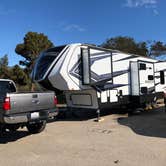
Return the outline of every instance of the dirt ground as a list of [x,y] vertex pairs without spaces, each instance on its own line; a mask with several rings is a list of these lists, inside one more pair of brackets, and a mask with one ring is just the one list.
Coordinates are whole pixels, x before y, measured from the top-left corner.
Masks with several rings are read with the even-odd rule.
[[25,166],[46,166],[44,165],[53,166],[110,166],[114,165],[125,166],[166,166],[166,115],[163,109],[161,107],[160,109],[144,113],[137,116],[129,116],[126,114],[112,114],[104,116],[103,115],[104,121],[97,123],[92,117],[82,118],[72,118],[70,117],[53,122],[48,123],[44,132],[34,135],[28,135],[26,128],[11,134],[7,133],[3,138],[0,138],[0,166],[16,166],[20,165]]

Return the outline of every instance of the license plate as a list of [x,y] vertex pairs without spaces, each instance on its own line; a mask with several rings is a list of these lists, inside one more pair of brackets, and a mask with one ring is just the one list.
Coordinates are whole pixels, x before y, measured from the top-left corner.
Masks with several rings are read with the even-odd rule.
[[33,112],[35,113],[31,113],[31,119],[35,119],[39,118],[39,112]]

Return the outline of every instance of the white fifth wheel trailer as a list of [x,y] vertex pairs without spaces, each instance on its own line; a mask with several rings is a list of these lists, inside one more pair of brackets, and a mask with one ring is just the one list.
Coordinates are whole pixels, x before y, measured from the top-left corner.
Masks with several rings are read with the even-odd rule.
[[41,54],[36,62],[33,72],[33,79],[47,89],[54,90],[58,93],[63,91],[65,94],[68,107],[74,108],[93,109],[108,108],[125,105],[135,108],[143,107],[145,104],[153,102],[157,99],[164,97],[164,90],[166,87],[166,62],[162,62],[148,57],[124,53],[119,51],[106,49],[86,44],[81,44],[72,44],[48,49]]

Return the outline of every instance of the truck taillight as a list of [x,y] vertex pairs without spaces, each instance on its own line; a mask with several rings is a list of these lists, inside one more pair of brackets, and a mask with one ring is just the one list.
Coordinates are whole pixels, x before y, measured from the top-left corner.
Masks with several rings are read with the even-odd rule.
[[58,103],[57,97],[55,95],[54,100],[54,104],[57,105]]
[[7,111],[11,109],[10,102],[10,97],[6,97],[3,104],[3,110]]

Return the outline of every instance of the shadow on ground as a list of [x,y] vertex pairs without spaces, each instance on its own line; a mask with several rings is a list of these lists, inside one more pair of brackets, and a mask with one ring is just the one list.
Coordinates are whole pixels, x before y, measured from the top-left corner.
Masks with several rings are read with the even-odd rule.
[[[97,120],[97,115],[96,110],[77,110],[73,111],[68,111],[60,113],[54,121],[54,119],[52,119],[48,120],[48,123],[54,122],[55,120],[57,121],[85,121],[90,119],[94,119],[96,118]],[[100,115],[101,117],[104,116],[114,114],[123,114],[127,112],[124,111],[120,111],[122,110],[115,109],[111,111],[110,110],[110,109],[105,110],[107,109],[103,110],[102,109]]]
[[[145,112],[142,113],[138,115],[134,115],[125,117],[120,117],[122,115],[126,113],[126,111],[125,110],[121,111],[122,110],[114,109],[114,111],[106,110],[102,110],[101,113],[101,117],[113,114],[117,114],[119,117],[118,119],[117,117],[118,124],[126,126],[132,129],[132,131],[136,133],[137,134],[145,136],[154,137],[166,138],[166,114],[164,110],[164,107],[160,107],[160,108]],[[78,111],[74,112],[68,112],[64,117],[64,115],[56,120],[61,121],[85,121],[90,119],[94,119],[98,116],[97,115],[95,111]],[[50,120],[49,122],[54,122],[54,120]]]
[[[126,116],[120,117],[121,115],[119,114],[123,114],[126,113],[124,109],[123,111],[115,109],[113,110],[115,111],[106,110],[102,110],[101,113],[101,117],[104,116],[112,114],[118,114],[119,118],[117,118],[118,124],[126,126],[130,128],[137,134],[145,136],[155,137],[166,138],[166,114],[163,107],[155,110],[147,112],[141,113],[140,115]],[[97,117],[96,111],[91,111],[87,110],[89,111],[78,111],[70,112],[68,111],[66,115],[64,114],[59,117],[56,119],[52,119],[48,120],[48,123],[52,123],[58,121],[85,121],[91,119],[96,119]],[[13,142],[24,137],[29,136],[29,135],[28,131],[19,130],[15,132],[7,132],[0,137],[0,144],[5,144],[9,142]]]
[[132,116],[119,118],[117,119],[119,124],[122,125],[126,126],[130,128],[137,134],[145,136],[155,137],[166,138],[166,114],[164,110],[164,108],[160,108],[149,112],[145,112],[140,115],[136,116]]
[[28,131],[17,131],[13,132],[6,132],[2,135],[0,137],[0,144],[5,144],[11,142],[17,141],[17,140],[27,136],[29,135]]

